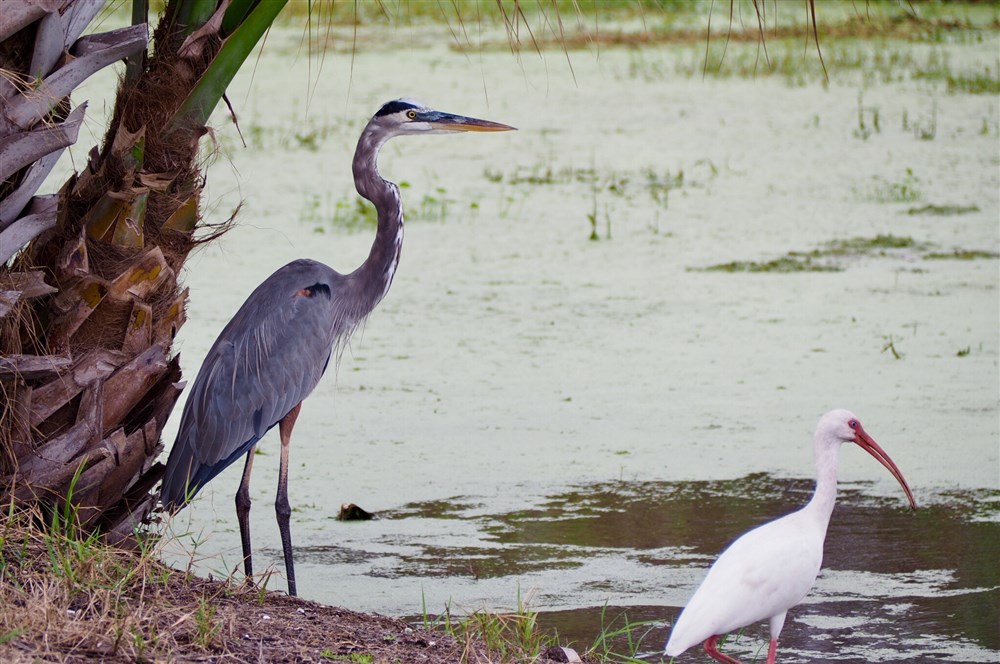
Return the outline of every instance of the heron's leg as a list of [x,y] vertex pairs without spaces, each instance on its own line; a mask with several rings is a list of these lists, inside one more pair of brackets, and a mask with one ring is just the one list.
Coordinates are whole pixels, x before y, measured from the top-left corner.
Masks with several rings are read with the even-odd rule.
[[768,655],[767,660],[767,664],[776,664],[776,651],[778,643],[777,639],[771,639],[770,641]]
[[294,571],[291,538],[289,525],[291,509],[287,494],[288,460],[291,432],[301,407],[301,401],[279,422],[279,430],[281,441],[280,461],[277,494],[275,505],[275,509],[281,537],[285,563],[289,596],[297,595]]
[[725,664],[741,664],[739,661],[724,654],[718,651],[717,642],[719,635],[713,635],[704,642],[704,648],[707,654],[714,659]]
[[235,497],[235,501],[242,545],[244,566],[247,582],[251,585],[253,575],[252,568],[249,523],[249,514],[251,506],[251,501],[249,493],[249,484],[256,444],[250,448],[247,455],[241,483]]

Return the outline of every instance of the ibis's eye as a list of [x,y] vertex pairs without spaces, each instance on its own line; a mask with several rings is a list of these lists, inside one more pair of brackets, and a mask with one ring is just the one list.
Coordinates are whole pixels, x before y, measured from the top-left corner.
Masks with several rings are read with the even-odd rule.
[[416,118],[416,112],[413,110],[411,110],[406,113],[406,115],[411,120]]
[[852,429],[856,429],[858,425],[858,421],[856,420],[850,420],[848,424]]

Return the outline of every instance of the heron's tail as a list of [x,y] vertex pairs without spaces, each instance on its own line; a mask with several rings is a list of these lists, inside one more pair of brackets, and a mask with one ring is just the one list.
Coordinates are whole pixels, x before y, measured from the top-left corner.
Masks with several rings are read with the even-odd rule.
[[206,484],[236,460],[247,453],[259,441],[259,436],[255,436],[238,447],[227,457],[215,463],[203,463],[194,452],[194,446],[190,442],[195,437],[179,435],[169,456],[161,490],[161,502],[165,510],[174,513],[186,506]]
[[199,491],[201,483],[196,481],[200,465],[187,439],[178,436],[169,456],[160,492],[160,499],[164,510],[172,514],[177,512],[189,503]]

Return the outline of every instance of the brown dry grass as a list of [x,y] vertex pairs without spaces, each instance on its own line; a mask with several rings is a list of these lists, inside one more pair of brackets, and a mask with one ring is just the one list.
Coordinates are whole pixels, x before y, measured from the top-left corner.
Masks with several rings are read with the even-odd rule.
[[400,620],[326,606],[252,588],[236,582],[203,580],[167,567],[156,561],[156,547],[137,545],[133,551],[107,546],[94,536],[82,538],[72,525],[72,513],[45,517],[38,509],[27,511],[9,507],[0,518],[0,662],[144,662],[148,661],[213,662],[311,662],[342,661],[455,663],[494,661],[482,646],[471,639],[462,644],[443,634],[414,628]]

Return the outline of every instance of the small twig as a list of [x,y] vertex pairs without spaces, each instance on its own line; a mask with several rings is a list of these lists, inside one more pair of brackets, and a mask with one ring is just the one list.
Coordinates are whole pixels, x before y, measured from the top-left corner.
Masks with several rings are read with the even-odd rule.
[[898,360],[903,358],[902,354],[898,352],[894,345],[894,341],[891,335],[890,335],[886,344],[882,348],[882,352],[890,351],[894,358]]
[[826,82],[829,83],[829,77],[828,73],[819,43],[817,22],[816,15],[815,0],[807,0],[808,5],[811,16],[813,30],[813,34],[817,52],[824,72],[824,77]]
[[237,116],[233,107],[225,92],[222,97],[222,98],[230,112],[233,122],[241,139],[244,148],[248,147],[247,146],[238,122]]

